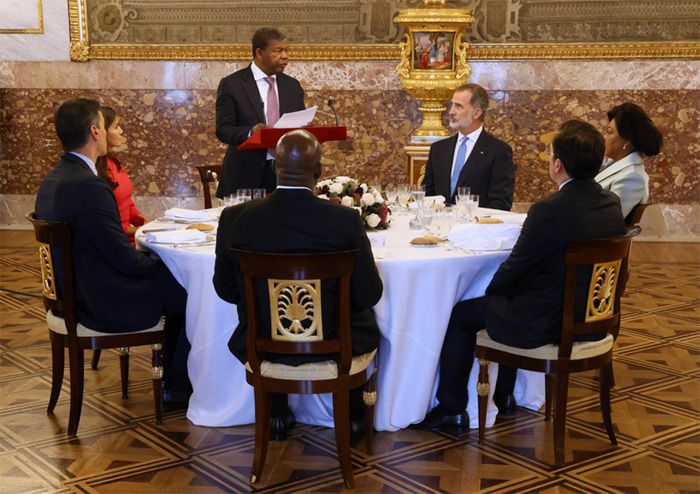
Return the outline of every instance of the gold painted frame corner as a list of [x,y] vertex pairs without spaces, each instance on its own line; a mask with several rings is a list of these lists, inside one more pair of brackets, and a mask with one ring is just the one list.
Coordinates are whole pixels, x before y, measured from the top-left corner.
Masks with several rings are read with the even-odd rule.
[[[557,60],[625,60],[653,59],[666,60],[700,60],[700,41],[674,41],[670,42],[557,43],[495,43],[473,44],[469,46],[466,58],[470,61]],[[109,60],[189,60],[194,61],[217,60],[249,60],[251,48],[246,44],[213,45],[187,44],[126,44],[90,43],[86,0],[68,0],[70,31],[70,55],[72,61]],[[291,56],[298,60],[332,60],[343,61],[392,60],[398,61],[401,57],[399,43],[393,44],[326,44],[316,45],[306,44],[294,45],[291,49]]]

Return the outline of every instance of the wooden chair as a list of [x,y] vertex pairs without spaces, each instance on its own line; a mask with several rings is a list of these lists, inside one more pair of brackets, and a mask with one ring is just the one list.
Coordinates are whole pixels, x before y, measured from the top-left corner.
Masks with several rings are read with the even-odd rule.
[[209,165],[207,166],[198,166],[196,167],[199,173],[204,193],[204,208],[208,209],[212,207],[212,201],[210,185],[217,182],[222,173],[222,165]]
[[[556,465],[564,464],[564,438],[569,378],[570,373],[600,369],[599,392],[602,414],[608,436],[612,444],[617,444],[611,420],[610,395],[614,336],[619,332],[620,318],[620,301],[625,262],[629,253],[630,237],[617,238],[572,240],[568,243],[565,258],[566,267],[561,336],[559,345],[552,344],[532,349],[524,349],[501,344],[491,339],[485,329],[478,333],[475,351],[480,367],[477,390],[479,403],[479,442],[483,443],[485,429],[486,411],[489,388],[488,364],[492,361],[509,366],[545,373],[546,396],[545,411],[545,420],[549,420],[553,393],[555,409],[554,414],[554,444]],[[577,267],[581,265],[594,266],[587,297],[585,320],[577,323],[574,318]],[[597,341],[573,341],[576,336],[596,333],[607,333],[604,339]]]
[[[255,483],[261,476],[265,461],[270,434],[270,408],[269,393],[298,393],[306,394],[333,393],[333,402],[336,445],[344,483],[349,488],[354,487],[350,449],[349,408],[349,390],[364,386],[363,398],[367,431],[367,451],[371,453],[373,434],[373,406],[376,401],[374,351],[357,357],[352,356],[350,317],[350,280],[357,251],[305,254],[276,254],[234,250],[238,255],[244,279],[247,311],[247,382],[253,386],[255,397],[255,449],[250,482]],[[330,354],[336,356],[331,360],[291,366],[264,360],[267,353],[305,355]],[[338,339],[324,339],[322,316],[322,304],[336,304]],[[337,300],[321,300],[321,280],[338,279]],[[256,280],[265,280],[269,293],[269,307],[262,307],[255,289]],[[266,336],[260,317],[261,311],[270,311],[271,336]]]
[[[153,387],[155,404],[156,422],[162,422],[162,349],[164,334],[162,320],[156,326],[141,331],[126,333],[108,333],[87,327],[79,322],[78,304],[73,257],[72,234],[70,227],[66,223],[37,220],[32,212],[27,216],[33,225],[36,239],[39,243],[39,257],[42,276],[43,297],[52,351],[52,388],[47,410],[52,415],[62,387],[64,371],[64,349],[68,347],[70,376],[70,405],[68,431],[69,436],[76,435],[81,413],[84,384],[84,349],[92,349],[96,352],[102,349],[119,348],[123,398],[127,398],[128,378],[128,348],[143,345],[152,345]],[[61,262],[63,273],[59,290],[55,276],[54,262]]]
[[633,208],[625,219],[625,223],[628,230],[640,224],[645,210],[649,205],[640,203]]

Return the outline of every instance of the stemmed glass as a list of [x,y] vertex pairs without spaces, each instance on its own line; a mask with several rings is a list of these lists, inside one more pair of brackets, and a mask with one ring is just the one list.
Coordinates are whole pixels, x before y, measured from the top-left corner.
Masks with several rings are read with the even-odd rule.
[[424,187],[421,185],[412,185],[410,191],[412,197],[418,208],[423,207],[423,201],[426,195]]
[[397,196],[399,204],[402,210],[408,210],[408,202],[411,196],[411,194],[408,185],[401,185],[397,187]]
[[397,187],[393,186],[389,187],[387,187],[384,191],[387,201],[389,204],[389,206],[394,206],[397,204],[398,200],[398,191]]

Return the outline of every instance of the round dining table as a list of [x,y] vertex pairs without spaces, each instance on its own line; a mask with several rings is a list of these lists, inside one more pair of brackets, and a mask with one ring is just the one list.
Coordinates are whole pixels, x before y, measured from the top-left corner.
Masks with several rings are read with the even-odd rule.
[[[375,409],[375,428],[380,431],[394,431],[420,422],[431,407],[435,406],[440,353],[451,311],[457,302],[482,296],[494,273],[509,254],[509,250],[465,250],[447,242],[427,247],[411,245],[410,240],[422,233],[409,227],[412,213],[395,214],[389,229],[368,233],[376,263],[384,286],[383,295],[374,310],[381,333],[378,355],[377,398]],[[197,426],[234,426],[254,423],[254,401],[252,387],[246,383],[244,366],[229,352],[227,344],[238,323],[236,307],[217,296],[212,281],[215,257],[213,239],[190,243],[173,244],[147,240],[144,233],[183,228],[188,226],[163,217],[140,228],[136,235],[138,248],[150,250],[159,256],[188,293],[186,312],[186,330],[191,346],[188,362],[188,370],[193,389],[186,417]],[[289,402],[298,422],[333,427],[332,399],[331,395],[290,395]],[[518,370],[515,393],[517,405],[536,410],[544,404],[544,375]],[[475,362],[470,375],[468,412],[471,429],[479,426],[476,387],[478,367]],[[493,425],[498,411],[489,395],[487,426]],[[479,209],[475,215],[509,215],[501,211]],[[497,364],[490,365],[492,395],[497,373]]]

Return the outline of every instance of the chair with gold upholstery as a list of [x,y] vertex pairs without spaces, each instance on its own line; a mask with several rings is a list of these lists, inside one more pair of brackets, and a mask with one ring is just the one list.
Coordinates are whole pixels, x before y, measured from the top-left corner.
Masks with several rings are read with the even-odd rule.
[[[483,443],[485,431],[486,410],[489,388],[488,363],[495,362],[512,367],[545,373],[545,420],[549,420],[553,396],[554,402],[554,448],[556,465],[564,464],[564,439],[569,379],[571,373],[599,369],[599,394],[602,413],[607,434],[612,444],[617,444],[611,418],[610,395],[614,338],[619,331],[620,319],[620,299],[622,294],[626,263],[631,239],[627,237],[572,240],[567,245],[565,258],[566,270],[560,342],[531,349],[518,348],[499,343],[491,339],[485,329],[478,333],[475,351],[480,367],[477,391],[479,403],[479,442]],[[580,265],[592,270],[587,297],[584,321],[576,320],[574,313],[577,277],[577,269]],[[603,339],[596,341],[575,341],[579,335],[606,334]]]
[[[128,376],[128,348],[143,345],[152,345],[153,386],[156,420],[159,424],[162,420],[162,347],[164,340],[163,322],[145,330],[126,333],[107,333],[95,328],[88,328],[79,322],[78,302],[73,257],[73,243],[71,228],[66,223],[37,220],[32,212],[27,217],[32,223],[39,246],[39,256],[42,278],[43,303],[47,311],[46,318],[49,329],[52,357],[52,387],[47,412],[52,415],[63,383],[65,350],[68,349],[70,377],[70,401],[69,422],[67,431],[69,436],[76,435],[81,414],[84,385],[84,349],[96,350],[116,348],[121,350],[120,361],[123,397],[127,398]],[[63,270],[62,279],[58,283],[53,265],[60,260]]]
[[208,209],[212,207],[212,199],[210,185],[216,183],[222,172],[222,165],[209,165],[205,166],[198,166],[196,167],[198,171],[202,185],[204,196],[204,208]]
[[[270,434],[270,406],[269,393],[289,393],[306,394],[333,393],[333,406],[336,446],[345,486],[354,487],[350,449],[349,390],[364,386],[363,397],[367,430],[367,451],[371,452],[373,424],[373,406],[376,399],[375,382],[375,351],[353,358],[350,321],[350,280],[357,251],[305,254],[277,254],[234,250],[238,256],[244,277],[247,318],[247,353],[246,374],[248,383],[253,386],[255,398],[255,449],[250,482],[255,483],[261,476],[265,461]],[[330,360],[293,366],[275,363],[265,359],[267,354],[306,355],[329,354]],[[337,316],[337,339],[325,338],[322,318],[323,308],[327,304],[335,304]],[[321,280],[338,280],[337,300],[321,300]],[[269,296],[269,307],[263,307],[256,291],[256,283],[265,283]],[[269,311],[271,329],[269,333],[261,322],[261,316],[265,311]]]

